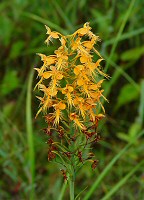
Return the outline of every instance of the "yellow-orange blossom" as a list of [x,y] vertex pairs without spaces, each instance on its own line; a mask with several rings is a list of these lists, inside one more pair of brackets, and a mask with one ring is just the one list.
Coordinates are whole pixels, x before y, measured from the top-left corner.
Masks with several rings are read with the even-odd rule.
[[94,126],[98,120],[103,117],[104,114],[98,113],[99,104],[104,112],[104,109],[100,102],[101,98],[104,98],[103,94],[103,90],[101,89],[101,85],[104,79],[100,77],[107,77],[107,75],[102,72],[100,65],[101,61],[103,60],[100,54],[95,48],[95,44],[99,41],[99,37],[92,33],[89,23],[85,23],[83,27],[79,29],[71,35],[65,36],[57,32],[51,30],[46,26],[48,37],[45,42],[48,44],[55,39],[59,40],[61,45],[58,49],[54,51],[54,55],[47,56],[43,54],[38,54],[43,62],[42,68],[35,68],[37,71],[40,79],[36,86],[43,92],[43,97],[38,97],[40,101],[40,108],[37,114],[38,114],[42,111],[48,116],[49,114],[49,123],[52,126],[57,127],[64,122],[67,123],[70,121],[74,123],[75,127],[81,130],[86,130],[86,123],[92,123]]

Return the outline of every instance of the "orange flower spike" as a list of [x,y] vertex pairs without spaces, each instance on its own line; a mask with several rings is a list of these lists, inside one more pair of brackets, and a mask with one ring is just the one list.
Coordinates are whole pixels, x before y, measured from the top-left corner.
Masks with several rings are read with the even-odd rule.
[[[51,31],[51,29],[46,26],[48,36],[45,42],[48,44],[54,40],[52,39],[58,39],[60,46],[54,51],[54,55],[49,56],[42,54],[38,54],[41,58],[43,64],[41,68],[35,68],[38,73],[39,82],[37,84],[39,91],[43,93],[42,97],[37,97],[40,101],[40,108],[37,115],[42,111],[44,115],[47,126],[46,129],[46,133],[49,138],[48,143],[48,160],[50,161],[59,157],[61,161],[60,162],[67,168],[62,171],[65,181],[67,178],[66,171],[72,179],[71,170],[69,170],[69,166],[73,167],[73,173],[82,161],[83,165],[85,160],[91,160],[93,170],[97,165],[97,160],[92,160],[93,155],[91,155],[85,159],[81,156],[85,155],[85,151],[88,147],[99,139],[96,132],[97,131],[98,123],[104,116],[104,108],[101,102],[102,98],[106,99],[103,95],[103,91],[101,87],[105,77],[109,77],[102,71],[100,64],[103,59],[97,49],[95,49],[95,45],[99,39],[91,30],[89,23],[85,23],[83,27],[79,29],[72,34],[65,36],[55,31]],[[103,112],[99,112],[99,108],[101,106]]]
[[58,39],[61,34],[55,31],[51,31],[51,29],[47,26],[45,24],[46,30],[47,28],[47,33],[45,33],[49,35],[47,39],[46,38],[45,43],[49,44],[50,40],[52,43],[52,39]]
[[62,94],[65,94],[67,98],[68,102],[68,105],[72,106],[73,104],[73,102],[71,94],[74,90],[75,89],[71,86],[70,86],[67,84],[65,88],[62,89]]

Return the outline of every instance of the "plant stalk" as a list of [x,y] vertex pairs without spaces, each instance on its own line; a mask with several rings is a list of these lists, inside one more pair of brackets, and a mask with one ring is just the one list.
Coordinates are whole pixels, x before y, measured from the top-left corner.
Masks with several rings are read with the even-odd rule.
[[70,176],[69,180],[70,194],[70,200],[74,200],[74,176],[72,176],[74,175]]

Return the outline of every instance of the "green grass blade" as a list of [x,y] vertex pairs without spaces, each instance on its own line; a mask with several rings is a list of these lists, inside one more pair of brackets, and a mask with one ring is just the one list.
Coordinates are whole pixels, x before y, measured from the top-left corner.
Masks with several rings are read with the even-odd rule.
[[[117,154],[105,168],[99,176],[98,178],[94,183],[90,189],[87,193],[85,197],[84,196],[84,200],[88,200],[93,193],[100,184],[103,179],[108,173],[112,168],[115,163],[128,149],[133,143],[134,142],[131,142],[129,143]],[[138,134],[136,139],[137,139],[144,134],[144,130]]]
[[138,119],[141,125],[141,127],[144,126],[144,78],[141,83],[141,93],[140,100],[139,111],[139,115]]
[[37,15],[27,12],[23,12],[22,14],[26,17],[30,18],[34,20],[44,24],[45,25],[51,26],[49,27],[52,28],[56,30],[57,31],[58,31],[63,34],[67,34],[67,31],[66,31],[56,24],[52,22]]
[[[109,94],[111,90],[111,88],[116,82],[120,76],[121,75],[132,85],[139,91],[140,91],[140,87],[139,84],[136,83],[125,71],[126,70],[128,66],[125,68],[125,70],[119,66],[114,62],[110,61],[111,66],[115,68],[115,70],[113,76],[107,83],[105,86],[104,91],[104,95],[106,98]],[[104,100],[104,99],[102,99],[101,101],[103,104]]]
[[[135,30],[125,33],[122,35],[121,36],[119,39],[119,41],[120,41],[131,38],[137,35],[144,33],[144,28],[140,28],[140,29]],[[111,38],[113,39],[110,39],[104,42],[104,47],[105,47],[114,43],[115,42],[115,38]]]
[[[131,77],[128,73],[127,73],[119,66],[111,60],[109,62],[111,65],[113,67],[117,70],[115,71],[119,71],[119,75],[120,74],[131,84],[139,91],[140,91],[139,83],[138,85]],[[112,79],[114,78],[112,77],[113,78],[109,81],[114,81]]]
[[117,191],[118,191],[121,186],[126,183],[129,178],[144,164],[144,161],[141,162],[137,165],[123,178],[107,193],[101,200],[109,200],[112,195]]
[[17,104],[15,105],[17,105],[13,113],[12,119],[16,118],[17,117],[19,113],[17,113],[21,110],[22,106],[23,103],[25,98],[27,86],[27,81],[29,80],[26,80],[24,84],[23,85],[23,86],[19,95],[19,98],[17,100]]
[[60,6],[57,1],[52,1],[52,2],[55,7],[57,11],[60,15],[61,17],[64,21],[66,25],[69,30],[73,30],[73,26],[71,22],[66,15]]
[[107,72],[110,62],[110,61],[112,58],[118,43],[120,39],[125,26],[128,19],[130,15],[135,2],[135,0],[132,0],[126,13],[122,23],[119,30],[116,39],[115,37],[115,41],[113,45],[109,56],[106,64],[105,71],[106,72]]
[[25,138],[24,140],[23,134],[11,119],[6,117],[2,111],[0,109],[0,123],[2,123],[6,129],[11,129],[15,130],[15,131],[20,139],[22,144],[25,146]]
[[63,184],[60,194],[58,200],[62,200],[65,193],[66,189],[68,185],[66,181],[63,183]]
[[78,197],[80,200],[80,196],[87,188],[86,186],[75,198],[75,200],[78,200]]
[[31,180],[30,185],[31,183],[32,189],[30,195],[30,200],[33,200],[34,198],[34,187],[35,171],[35,160],[34,143],[33,133],[32,118],[32,113],[31,104],[32,94],[31,96],[32,90],[32,83],[34,74],[34,70],[32,69],[30,72],[29,76],[27,89],[26,104],[26,127],[27,133],[28,147],[29,161],[31,176]]

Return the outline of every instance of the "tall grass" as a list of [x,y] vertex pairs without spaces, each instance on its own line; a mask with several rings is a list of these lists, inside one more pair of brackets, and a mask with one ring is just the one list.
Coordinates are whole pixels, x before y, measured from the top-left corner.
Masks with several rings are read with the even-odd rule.
[[112,46],[111,51],[106,63],[105,70],[107,72],[110,62],[111,58],[112,59],[114,52],[116,49],[118,43],[121,37],[123,31],[128,19],[129,18],[131,13],[136,0],[131,0],[129,7],[127,10],[127,11],[124,17],[119,30]]
[[32,119],[32,103],[31,105],[32,99],[32,89],[33,91],[32,85],[34,73],[34,71],[35,70],[31,69],[28,80],[27,90],[26,103],[26,129],[27,133],[28,147],[28,151],[29,165],[31,174],[30,181],[31,188],[30,195],[30,200],[34,200],[35,198],[35,191],[34,187],[35,179],[35,157],[34,140],[33,126]]
[[[117,160],[121,158],[120,157],[131,147],[132,144],[133,146],[133,142],[129,142],[118,154],[114,157],[104,169],[100,175],[98,177],[95,182],[94,182],[84,198],[84,200],[86,200],[90,199],[90,198],[93,193],[100,185],[105,176],[109,173],[110,176],[110,171]],[[108,194],[101,199],[106,199],[116,192],[122,184],[126,183],[126,182],[131,175],[143,164],[144,164],[143,160],[141,163],[140,161],[140,164],[133,169],[130,170],[132,171],[128,174],[127,175],[124,179],[120,180],[120,182],[115,186],[114,186]],[[135,139],[136,140],[141,137],[144,133],[144,131],[143,131],[139,133]]]

